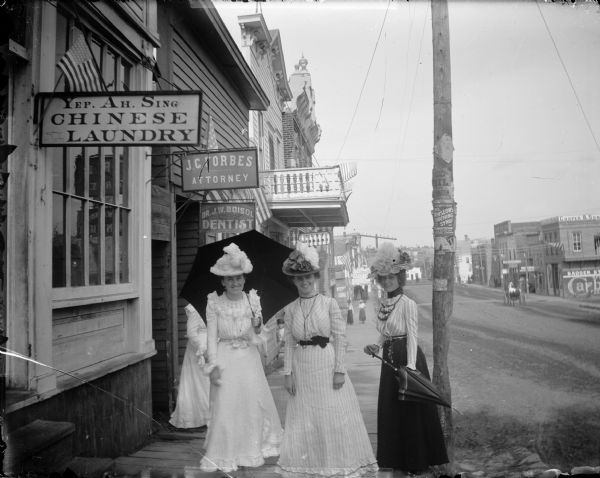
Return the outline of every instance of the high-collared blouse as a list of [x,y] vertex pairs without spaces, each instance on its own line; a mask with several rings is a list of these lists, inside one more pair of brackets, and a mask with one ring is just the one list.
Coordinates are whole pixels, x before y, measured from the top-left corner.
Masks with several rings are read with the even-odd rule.
[[210,293],[207,297],[206,315],[207,319],[207,340],[208,370],[212,370],[217,363],[217,342],[222,341],[229,341],[233,347],[245,347],[256,342],[256,335],[253,328],[252,319],[261,316],[261,309],[260,300],[255,290],[251,290],[248,294],[244,294],[240,300],[230,300],[225,294],[219,295],[215,292]]
[[376,327],[380,334],[378,345],[383,345],[384,341],[392,337],[406,335],[407,337],[407,366],[412,369],[416,369],[416,363],[418,332],[418,315],[416,302],[403,294],[389,299],[382,299],[382,304],[395,305],[387,320],[380,320],[376,315],[375,319]]
[[[312,299],[299,298],[286,306],[283,311],[284,317],[284,362],[283,373],[288,376],[292,371],[292,359],[299,340],[309,340],[314,336],[323,336],[329,338],[334,350],[335,357],[334,368],[335,372],[345,373],[344,359],[345,353],[345,334],[346,322],[342,319],[339,307],[335,299],[318,294]],[[309,347],[319,347],[317,344]]]

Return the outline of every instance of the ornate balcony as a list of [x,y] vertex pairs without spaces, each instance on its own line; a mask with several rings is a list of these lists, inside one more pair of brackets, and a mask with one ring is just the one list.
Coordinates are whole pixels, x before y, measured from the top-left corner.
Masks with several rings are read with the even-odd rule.
[[261,181],[274,217],[290,227],[331,227],[346,226],[349,221],[346,203],[349,194],[341,177],[339,165],[329,167],[284,169],[261,172]]

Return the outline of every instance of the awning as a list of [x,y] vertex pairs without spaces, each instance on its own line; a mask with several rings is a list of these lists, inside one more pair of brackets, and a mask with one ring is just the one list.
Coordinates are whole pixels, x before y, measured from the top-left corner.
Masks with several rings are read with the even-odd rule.
[[257,225],[262,223],[269,219],[272,215],[271,211],[264,193],[261,188],[253,188],[251,189],[233,189],[211,190],[207,191],[206,200],[212,202],[217,202],[224,203],[236,201],[246,202],[250,201],[255,203],[256,207],[256,219]]

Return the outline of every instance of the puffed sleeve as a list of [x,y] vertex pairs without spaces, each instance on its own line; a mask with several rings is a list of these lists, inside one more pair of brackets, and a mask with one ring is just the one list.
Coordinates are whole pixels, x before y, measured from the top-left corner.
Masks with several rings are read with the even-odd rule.
[[416,302],[410,300],[406,302],[405,313],[407,337],[407,365],[409,368],[416,369],[417,344],[418,336],[418,314]]
[[217,318],[218,312],[216,304],[217,296],[216,292],[212,292],[207,297],[207,306],[206,310],[207,324],[207,348],[208,362],[204,369],[205,374],[209,374],[217,365],[217,348],[218,326]]
[[194,307],[190,303],[184,309],[187,317],[186,334],[188,339],[195,349],[195,355],[200,358],[199,363],[203,363],[203,356],[206,351],[207,345],[206,328],[200,315]]
[[340,310],[336,300],[332,298],[328,298],[330,302],[329,309],[330,325],[335,357],[334,372],[345,373],[344,361],[346,348],[346,340],[345,336],[346,332],[346,322],[342,318]]
[[284,360],[283,375],[290,375],[292,371],[292,363],[294,351],[297,345],[296,339],[294,337],[292,331],[292,315],[289,310],[289,306],[284,309]]

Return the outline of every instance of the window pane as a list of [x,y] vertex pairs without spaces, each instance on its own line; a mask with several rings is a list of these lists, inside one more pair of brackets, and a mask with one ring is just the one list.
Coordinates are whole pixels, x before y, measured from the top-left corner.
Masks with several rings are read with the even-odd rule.
[[101,53],[102,49],[101,45],[95,40],[92,40],[90,43],[92,53],[98,67],[102,72],[102,57]]
[[68,148],[68,157],[70,185],[68,192],[76,195],[83,196],[85,192],[85,163],[82,150],[81,148]]
[[89,206],[89,285],[97,285],[101,283],[101,240],[100,227],[101,207],[99,203],[90,203]]
[[117,153],[119,160],[119,199],[118,204],[124,206],[128,205],[129,188],[129,184],[128,180],[129,176],[129,171],[128,164],[129,166],[127,150],[123,148],[116,148]]
[[129,212],[120,208],[119,236],[120,240],[119,247],[120,245],[120,255],[119,259],[120,275],[119,279],[121,283],[129,282],[129,256],[128,252],[129,224]]
[[101,200],[101,173],[100,166],[101,166],[99,153],[96,153],[89,156],[89,197],[96,200]]
[[71,204],[71,286],[80,286],[84,285],[84,215],[83,201],[76,199],[72,199]]
[[114,177],[115,173],[114,162],[114,157],[111,149],[106,149],[106,151],[109,151],[109,154],[105,154],[104,158],[105,170],[105,202],[113,204],[115,203],[114,188]]
[[65,214],[66,198],[58,194],[53,194],[53,224],[52,228],[53,232],[52,239],[52,281],[53,287],[62,287],[66,286],[66,254],[65,231]]
[[[57,12],[56,40],[55,59],[54,64],[57,65],[59,61],[67,50],[67,41],[68,23],[66,17]],[[55,82],[60,78],[54,91],[61,92],[65,90],[65,78],[60,69],[56,66],[55,69]]]
[[65,159],[64,150],[61,148],[53,148],[52,151],[53,165],[52,163],[53,173],[53,190],[58,191],[64,192],[66,183],[65,178],[65,172],[64,163]]
[[115,82],[116,78],[116,59],[114,53],[109,50],[107,50],[105,57],[106,63],[104,71],[104,79],[106,86],[109,91],[116,90],[116,86]]
[[122,59],[120,69],[121,86],[120,90],[125,91],[130,91],[131,87],[131,65]]
[[115,208],[106,206],[105,211],[105,284],[115,284],[115,236],[114,232],[115,228]]

